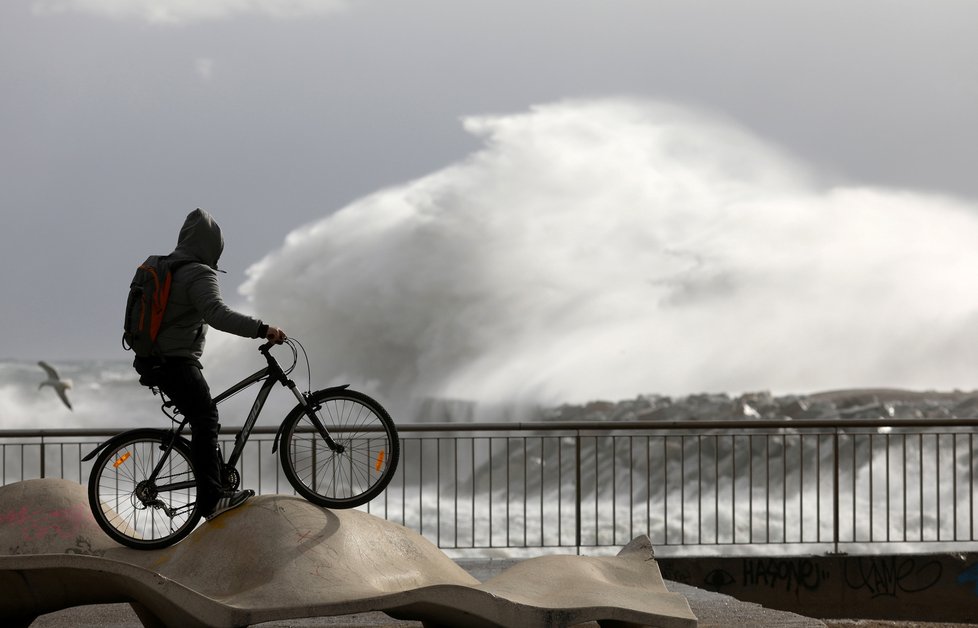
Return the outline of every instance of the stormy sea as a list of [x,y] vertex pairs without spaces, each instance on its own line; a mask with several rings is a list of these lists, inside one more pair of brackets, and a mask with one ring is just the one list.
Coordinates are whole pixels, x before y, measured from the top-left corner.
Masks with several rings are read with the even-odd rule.
[[[978,208],[965,198],[854,182],[807,164],[722,114],[689,106],[623,98],[560,100],[514,113],[470,116],[461,124],[479,145],[470,155],[429,174],[381,189],[293,230],[278,248],[258,255],[241,286],[224,286],[229,303],[283,327],[308,350],[309,372],[297,371],[299,387],[315,389],[345,382],[381,400],[398,422],[547,421],[689,422],[738,418],[751,420],[953,418],[974,417],[978,326],[978,291],[965,290],[978,264]],[[126,360],[74,361],[40,355],[0,361],[0,425],[3,429],[110,428],[165,424],[156,399],[138,385]],[[254,343],[215,334],[209,337],[204,370],[216,391],[263,366]],[[72,384],[69,410],[50,388],[37,389],[44,376],[36,361],[50,360]],[[942,452],[962,470],[973,466],[956,440],[937,440],[919,448]],[[240,425],[250,399],[241,394],[221,410],[224,426]],[[259,424],[272,425],[290,404],[288,395],[277,395]],[[740,444],[717,448],[715,468],[737,461]],[[849,452],[854,461],[879,445],[872,438]],[[685,477],[687,468],[678,462],[669,477]],[[696,488],[716,481],[691,475]],[[667,489],[682,494],[694,484]]]

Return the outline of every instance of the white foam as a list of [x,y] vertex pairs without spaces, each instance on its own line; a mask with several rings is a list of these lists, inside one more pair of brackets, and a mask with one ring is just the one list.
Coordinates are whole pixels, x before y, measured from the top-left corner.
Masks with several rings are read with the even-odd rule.
[[[971,204],[937,195],[853,185],[826,185],[795,160],[722,117],[678,106],[621,99],[555,102],[522,113],[468,118],[464,127],[484,140],[483,149],[428,176],[373,194],[294,231],[282,246],[253,266],[242,292],[255,312],[300,338],[313,353],[316,382],[345,381],[390,398],[446,397],[484,402],[571,402],[597,398],[627,398],[643,392],[674,394],[762,389],[795,392],[863,385],[946,389],[972,386],[976,351],[969,339],[975,329],[978,293],[967,288],[978,262],[978,214]],[[217,364],[241,364],[239,344],[225,343],[224,357],[208,356]]]

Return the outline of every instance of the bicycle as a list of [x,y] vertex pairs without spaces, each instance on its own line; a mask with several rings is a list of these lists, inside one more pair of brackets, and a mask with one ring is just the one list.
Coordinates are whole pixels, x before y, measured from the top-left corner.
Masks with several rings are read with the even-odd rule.
[[[217,404],[259,382],[263,382],[241,430],[235,436],[233,449],[225,462],[220,448],[223,487],[234,491],[241,484],[237,464],[271,389],[278,383],[289,389],[299,402],[282,420],[273,442],[272,453],[278,452],[285,475],[298,494],[314,504],[335,509],[353,508],[369,502],[386,488],[397,468],[400,447],[396,428],[389,414],[377,401],[344,385],[303,393],[289,377],[298,362],[298,347],[302,349],[308,367],[308,357],[301,344],[291,338],[284,343],[293,351],[293,364],[285,371],[271,353],[271,341],[258,347],[268,365],[213,398]],[[196,477],[188,439],[181,434],[190,420],[182,418],[172,402],[154,387],[163,400],[162,410],[173,423],[169,429],[142,428],[126,431],[106,441],[82,459],[86,461],[96,458],[89,478],[88,491],[91,509],[99,526],[115,541],[135,549],[160,549],[176,543],[191,533],[202,517],[196,498]]]

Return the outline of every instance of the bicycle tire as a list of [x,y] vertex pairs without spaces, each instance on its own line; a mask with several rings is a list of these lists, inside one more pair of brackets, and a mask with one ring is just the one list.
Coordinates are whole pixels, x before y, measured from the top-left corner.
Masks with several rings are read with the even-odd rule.
[[354,508],[372,500],[384,490],[393,478],[399,459],[400,444],[395,425],[386,410],[375,400],[355,390],[319,390],[310,395],[309,402],[318,408],[317,415],[336,443],[345,447],[342,453],[331,451],[300,404],[283,421],[280,449],[282,467],[289,482],[302,497],[317,505],[338,509]]
[[[145,550],[165,548],[179,541],[192,532],[201,519],[201,513],[196,501],[196,476],[187,440],[178,437],[171,450],[160,478],[154,484],[144,484],[165,449],[165,443],[173,436],[170,432],[146,428],[123,433],[107,445],[95,460],[89,479],[88,492],[91,509],[97,523],[112,539],[128,547]],[[159,491],[160,479],[169,482],[194,483],[174,491]],[[162,509],[161,504],[178,511],[178,516],[171,516]]]

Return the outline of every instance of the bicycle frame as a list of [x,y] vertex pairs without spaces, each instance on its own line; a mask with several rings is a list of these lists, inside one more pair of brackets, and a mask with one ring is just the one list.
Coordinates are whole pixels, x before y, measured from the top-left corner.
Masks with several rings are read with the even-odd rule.
[[[230,455],[224,462],[225,466],[235,467],[242,454],[251,432],[275,383],[280,383],[292,392],[314,426],[323,437],[326,444],[333,452],[342,453],[345,448],[334,441],[316,413],[317,407],[310,405],[306,396],[298,390],[297,386],[287,375],[270,352],[273,343],[269,342],[262,345],[259,349],[269,365],[236,383],[212,399],[218,404],[260,381],[265,380],[256,396],[243,427],[235,436],[235,444]],[[190,420],[185,417],[177,427],[168,431],[172,437],[150,476],[146,481],[154,485],[156,492],[173,491],[195,486],[196,482],[183,482],[156,486],[155,482],[166,463],[175,441]],[[88,461],[95,457],[99,451],[110,444],[125,433],[103,443],[82,459]],[[344,385],[336,387],[340,389],[348,387]]]
[[270,368],[266,367],[239,382],[214,398],[214,402],[219,404],[226,399],[260,381],[265,379],[254,401],[241,431],[235,435],[235,445],[226,461],[230,466],[236,466],[238,460],[242,454],[244,446],[272,389],[276,383],[275,379],[270,376]]
[[271,343],[265,343],[259,350],[268,362],[268,366],[243,379],[215,397],[214,402],[218,404],[241,391],[264,379],[265,380],[258,392],[242,428],[235,436],[235,445],[225,464],[234,468],[243,453],[244,447],[271,391],[276,383],[280,383],[291,391],[332,451],[342,451],[342,447],[334,442],[328,431],[315,413],[316,408],[310,406],[305,395],[299,391],[296,385],[285,373],[270,352]]

